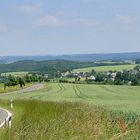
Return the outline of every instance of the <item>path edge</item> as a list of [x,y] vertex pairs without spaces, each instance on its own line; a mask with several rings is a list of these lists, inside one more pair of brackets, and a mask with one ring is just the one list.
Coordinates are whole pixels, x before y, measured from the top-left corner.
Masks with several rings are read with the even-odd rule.
[[4,111],[8,114],[5,120],[0,124],[0,128],[2,128],[8,121],[10,116],[11,118],[12,114],[12,112],[11,114],[8,110],[1,108],[0,109]]

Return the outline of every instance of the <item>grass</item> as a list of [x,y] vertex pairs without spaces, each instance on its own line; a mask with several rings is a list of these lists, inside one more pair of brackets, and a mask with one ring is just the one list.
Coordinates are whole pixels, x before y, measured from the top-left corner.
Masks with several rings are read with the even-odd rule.
[[38,91],[26,93],[24,94],[17,94],[0,97],[0,99],[12,99],[16,100],[20,99],[20,100],[24,99],[35,100],[49,101],[62,102],[66,101],[69,102],[81,102],[90,104],[94,105],[107,106],[109,110],[114,110],[123,111],[127,113],[135,113],[140,114],[140,95],[139,90],[140,92],[140,87],[138,86],[122,86],[106,85],[102,85],[74,84],[51,83],[48,83],[46,87],[46,88],[43,89]]
[[[17,94],[0,97],[0,106],[9,110],[13,113],[13,120],[12,129],[0,129],[0,139],[5,140],[24,140],[28,139],[33,140],[73,140],[94,140],[117,140],[121,139],[126,140],[140,140],[140,86],[123,86],[105,85],[75,84],[53,83],[47,83],[45,87],[38,91],[21,94]],[[14,107],[11,111],[9,99],[13,98],[13,105]]]
[[[118,114],[115,112],[110,112],[104,107],[95,106],[91,106],[84,104],[79,103],[53,102],[47,102],[31,100],[21,100],[14,102],[14,107],[12,111],[13,113],[13,120],[12,129],[0,129],[0,138],[3,140],[29,140],[27,139],[34,140],[80,140],[94,140],[92,139],[99,140],[114,140],[115,138],[128,140],[133,139],[139,139],[140,137],[139,132],[140,134],[140,126],[137,120],[133,119],[133,122],[129,120],[128,122],[125,118],[118,119],[117,116]],[[9,101],[1,101],[0,104],[1,105],[9,110]]]
[[29,73],[27,72],[6,72],[8,73],[3,73],[0,75],[5,76],[12,75],[18,77],[22,77],[26,75],[27,74]]
[[[19,85],[15,86],[6,87],[6,89],[4,89],[4,84],[0,84],[0,94],[10,92],[16,91],[21,89],[21,87]],[[26,86],[24,88],[28,87],[32,85],[32,83],[30,83],[26,84]]]
[[79,69],[75,69],[74,72],[88,72],[92,70],[93,69],[96,71],[110,71],[108,70],[117,71],[121,71],[125,69],[125,70],[129,70],[134,68],[136,65],[118,65],[114,66],[105,66],[91,67],[83,68]]

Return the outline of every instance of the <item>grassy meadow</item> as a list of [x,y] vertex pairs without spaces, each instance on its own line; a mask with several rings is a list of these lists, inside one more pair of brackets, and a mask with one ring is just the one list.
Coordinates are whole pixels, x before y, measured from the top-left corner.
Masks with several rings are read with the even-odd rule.
[[134,65],[129,64],[131,65],[122,65],[108,66],[104,66],[90,67],[78,69],[75,69],[74,72],[88,72],[92,70],[93,69],[96,71],[111,71],[109,70],[116,71],[121,71],[125,69],[125,70],[129,70],[134,68],[136,65],[132,64]]

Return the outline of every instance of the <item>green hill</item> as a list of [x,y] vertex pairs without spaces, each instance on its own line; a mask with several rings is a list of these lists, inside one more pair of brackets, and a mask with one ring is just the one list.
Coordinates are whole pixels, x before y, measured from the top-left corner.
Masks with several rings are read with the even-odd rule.
[[34,71],[39,71],[54,72],[59,71],[61,72],[74,69],[79,68],[81,68],[93,66],[95,65],[94,62],[77,62],[73,61],[59,60],[53,60],[43,61],[37,62],[39,61],[24,60],[26,61],[20,61],[8,64],[0,64],[0,71],[1,73],[10,72],[29,71],[27,72]]

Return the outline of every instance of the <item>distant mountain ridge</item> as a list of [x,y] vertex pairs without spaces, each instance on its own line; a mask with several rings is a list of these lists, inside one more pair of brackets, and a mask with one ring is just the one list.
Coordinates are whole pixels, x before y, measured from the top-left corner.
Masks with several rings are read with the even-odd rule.
[[87,62],[100,61],[109,60],[107,61],[112,60],[114,61],[119,60],[131,60],[140,59],[140,52],[133,52],[131,53],[113,53],[91,54],[82,54],[66,55],[52,55],[36,56],[0,56],[0,63],[2,64],[6,63],[10,63],[24,60],[43,61],[50,60],[67,60],[74,61]]

